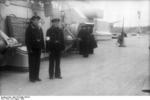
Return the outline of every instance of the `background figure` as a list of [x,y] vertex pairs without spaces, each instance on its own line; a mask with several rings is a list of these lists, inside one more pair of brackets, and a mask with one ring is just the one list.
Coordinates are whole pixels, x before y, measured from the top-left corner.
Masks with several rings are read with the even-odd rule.
[[89,42],[90,38],[90,35],[86,27],[87,26],[82,26],[81,30],[79,31],[78,38],[80,39],[79,46],[79,52],[82,56],[83,54],[83,57],[88,57],[89,53],[89,44],[90,40]]
[[94,52],[94,48],[98,47],[97,46],[97,45],[94,35],[92,34],[93,32],[93,26],[88,26],[87,29],[89,33],[87,34],[90,34],[89,41],[90,41],[89,44],[89,54],[93,54]]
[[126,34],[123,30],[120,35],[119,34],[117,42],[119,43],[119,47],[125,47],[124,40],[125,35],[126,37],[125,33]]
[[40,62],[41,50],[44,49],[44,43],[43,32],[41,27],[39,27],[40,17],[38,16],[33,16],[30,21],[31,21],[30,24],[26,30],[25,38],[25,42],[27,47],[29,60],[29,79],[31,82],[40,81],[42,80],[39,77]]
[[54,74],[56,79],[57,78],[59,79],[63,78],[61,76],[60,64],[61,52],[62,51],[65,49],[64,42],[64,36],[63,31],[59,26],[59,24],[60,20],[58,19],[54,19],[50,22],[52,22],[52,24],[51,28],[48,29],[46,37],[46,48],[49,53],[49,78],[52,79],[54,78]]

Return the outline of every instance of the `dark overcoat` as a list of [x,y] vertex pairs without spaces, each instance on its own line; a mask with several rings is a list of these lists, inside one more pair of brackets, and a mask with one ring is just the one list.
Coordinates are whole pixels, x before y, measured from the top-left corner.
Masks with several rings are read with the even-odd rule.
[[64,38],[63,30],[60,28],[52,26],[52,27],[48,29],[46,36],[47,38],[48,36],[50,40],[47,40],[46,43],[46,50],[54,53],[55,52],[60,52],[64,50],[65,49]]
[[33,25],[29,25],[26,31],[25,38],[25,42],[29,53],[30,52],[39,50],[44,49],[44,42],[43,33],[42,29],[37,27]]

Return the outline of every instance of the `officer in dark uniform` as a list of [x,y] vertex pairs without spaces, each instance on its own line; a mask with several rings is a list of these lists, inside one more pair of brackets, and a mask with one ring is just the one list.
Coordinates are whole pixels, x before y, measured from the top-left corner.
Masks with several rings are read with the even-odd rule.
[[89,32],[88,34],[87,26],[82,26],[80,31],[79,32],[78,37],[80,41],[79,42],[79,52],[82,56],[83,54],[83,57],[88,57],[89,53],[89,44],[90,40],[89,42],[90,36]]
[[29,20],[31,21],[29,25],[26,30],[25,37],[25,42],[27,47],[29,60],[29,79],[31,82],[40,81],[42,80],[39,77],[40,62],[41,50],[44,49],[44,41],[42,28],[39,25],[40,21],[40,17],[38,16],[34,16]]
[[63,31],[59,26],[59,24],[60,20],[58,19],[54,19],[50,22],[52,22],[52,26],[48,29],[46,37],[46,48],[49,53],[49,78],[52,79],[55,77],[55,78],[62,79],[61,74],[60,66],[61,50],[62,52],[65,48],[64,43],[64,36]]

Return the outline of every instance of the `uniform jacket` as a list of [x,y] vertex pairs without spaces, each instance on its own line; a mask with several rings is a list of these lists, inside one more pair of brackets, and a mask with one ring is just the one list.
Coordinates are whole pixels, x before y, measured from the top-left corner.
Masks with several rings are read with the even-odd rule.
[[63,30],[57,27],[52,26],[50,29],[48,29],[46,36],[47,38],[48,36],[50,40],[46,41],[46,47],[47,51],[53,52],[57,52],[61,51],[65,49],[64,41],[64,37]]
[[27,46],[27,48],[29,52],[39,50],[44,49],[44,43],[43,32],[41,28],[36,27],[33,25],[29,25],[27,29],[26,28],[25,38],[25,42]]

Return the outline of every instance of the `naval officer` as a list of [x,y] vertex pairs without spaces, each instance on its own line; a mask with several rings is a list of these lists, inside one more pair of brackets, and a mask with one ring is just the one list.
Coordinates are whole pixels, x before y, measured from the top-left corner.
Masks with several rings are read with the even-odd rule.
[[32,82],[41,81],[40,77],[39,79],[40,62],[41,50],[44,49],[44,41],[42,28],[38,25],[40,25],[40,17],[38,16],[33,16],[30,21],[31,21],[29,25],[26,30],[25,37],[25,42],[27,47],[29,60],[29,80]]
[[62,51],[65,49],[64,42],[64,36],[62,28],[60,28],[60,19],[54,18],[56,19],[52,19],[52,21],[51,19],[52,25],[47,31],[46,38],[46,48],[49,53],[49,78],[52,79],[56,78],[58,79],[62,79],[60,65],[60,60]]

